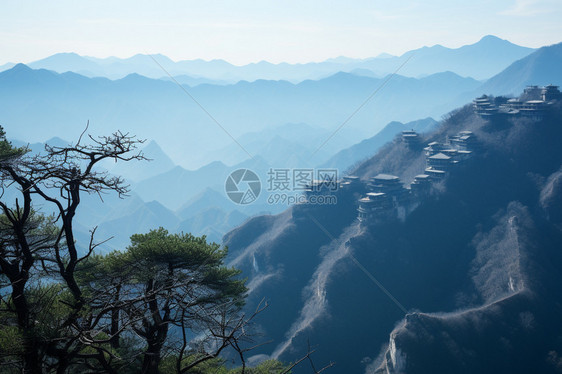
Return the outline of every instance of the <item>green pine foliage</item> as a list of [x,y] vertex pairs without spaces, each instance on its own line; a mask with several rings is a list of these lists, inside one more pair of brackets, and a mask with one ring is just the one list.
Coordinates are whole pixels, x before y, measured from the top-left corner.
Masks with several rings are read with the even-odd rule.
[[[130,245],[105,255],[95,254],[94,229],[88,251],[83,255],[77,252],[72,220],[80,205],[80,194],[110,191],[122,194],[128,192],[122,180],[94,170],[96,163],[106,158],[126,161],[143,157],[138,154],[129,156],[138,140],[118,132],[109,137],[100,138],[91,145],[77,144],[66,148],[46,147],[46,156],[27,157],[25,148],[13,148],[0,126],[0,187],[18,196],[12,201],[3,197],[0,202],[0,373],[69,373],[77,372],[130,374],[189,373],[285,373],[289,369],[277,361],[267,361],[253,368],[232,369],[230,357],[239,357],[255,344],[251,336],[251,318],[242,313],[247,291],[240,270],[225,266],[226,248],[190,234],[171,234],[163,228],[132,236]],[[48,217],[35,209],[52,203],[58,213]],[[229,366],[222,358],[230,349]]]

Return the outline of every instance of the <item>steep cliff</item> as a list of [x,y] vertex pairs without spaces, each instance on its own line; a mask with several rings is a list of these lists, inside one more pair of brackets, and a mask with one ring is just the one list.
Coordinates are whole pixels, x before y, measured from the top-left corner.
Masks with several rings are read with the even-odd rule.
[[562,276],[562,235],[559,208],[562,200],[559,171],[562,164],[562,119],[560,107],[553,107],[542,121],[533,121],[521,118],[486,121],[473,114],[471,106],[454,111],[419,147],[408,147],[398,139],[383,148],[377,155],[362,164],[353,172],[365,181],[378,173],[396,174],[407,184],[425,168],[424,143],[442,141],[462,130],[471,130],[478,139],[478,148],[470,159],[453,167],[444,180],[433,184],[432,192],[405,219],[391,219],[374,224],[359,224],[355,218],[358,197],[363,191],[339,190],[337,206],[298,205],[277,216],[257,217],[226,236],[233,264],[242,267],[250,278],[250,305],[265,296],[272,306],[259,320],[262,333],[274,341],[257,352],[290,361],[304,354],[309,344],[316,348],[315,359],[318,365],[335,360],[336,366],[329,370],[338,373],[381,372],[395,373],[488,372],[555,372],[562,364],[562,337],[560,280]]

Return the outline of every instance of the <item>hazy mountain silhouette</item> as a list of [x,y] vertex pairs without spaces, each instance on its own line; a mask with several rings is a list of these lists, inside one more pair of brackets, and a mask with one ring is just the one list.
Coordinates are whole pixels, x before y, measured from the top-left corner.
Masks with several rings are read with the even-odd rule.
[[[81,206],[76,218],[76,234],[88,243],[91,227],[97,227],[96,239],[100,241],[111,238],[108,242],[99,247],[98,250],[104,252],[117,249],[124,249],[129,243],[129,239],[132,234],[143,232],[163,226],[173,232],[185,231],[198,235],[207,235],[209,240],[220,242],[224,234],[244,221],[249,216],[237,210],[237,206],[227,198],[225,192],[219,193],[205,187],[218,179],[213,175],[204,173],[194,175],[208,180],[200,182],[202,192],[200,193],[178,209],[178,205],[167,208],[147,195],[145,201],[137,194],[134,184],[128,197],[121,199],[112,194],[92,195],[82,196]],[[174,165],[156,142],[151,141],[140,150],[152,161],[113,162],[105,163],[102,168],[113,174],[124,176],[128,182],[148,179],[173,169]],[[28,144],[21,141],[11,139],[12,145],[20,147],[27,147],[31,154],[44,153],[45,143]],[[60,147],[67,146],[71,143],[56,136],[45,142],[51,146]],[[153,188],[166,191],[166,183],[175,184],[164,178]],[[49,206],[39,207],[46,214],[50,214]],[[179,193],[176,197],[177,201],[181,201],[183,197],[180,185]],[[255,208],[255,212],[267,211],[263,207]],[[217,183],[224,184],[225,177]]]
[[[232,144],[232,139],[173,82],[151,79],[135,74],[113,81],[103,78],[88,78],[71,72],[60,74],[45,70],[33,70],[19,63],[14,68],[0,73],[0,108],[3,114],[2,123],[10,137],[37,142],[49,138],[54,134],[64,134],[68,138],[77,139],[89,119],[91,134],[111,133],[117,129],[134,134],[141,138],[155,140],[177,164],[194,168],[218,159],[212,155],[212,149],[220,149]],[[228,86],[200,85],[190,89],[190,94],[236,139],[248,132],[258,132],[291,123],[304,123],[332,134],[382,83],[382,79],[362,77],[346,73],[339,73],[318,81],[305,81],[296,85],[285,81],[269,81],[241,82]],[[468,91],[473,91],[481,84],[473,79],[460,77],[450,73],[440,73],[420,79],[393,76],[374,99],[361,108],[346,125],[345,131],[351,135],[328,141],[312,163],[318,164],[331,154],[364,138],[363,133],[371,134],[393,119],[405,122],[429,116],[438,117],[458,104],[458,95]],[[317,144],[327,139],[319,136],[309,144]]]
[[130,242],[130,236],[137,233],[145,233],[152,229],[156,229],[159,227],[165,227],[170,229],[170,231],[175,231],[180,222],[179,218],[170,210],[165,207],[157,201],[129,205],[131,209],[122,211],[118,218],[110,219],[105,218],[98,226],[97,234],[100,238],[109,237],[114,237],[108,244],[114,249],[124,249]]
[[54,137],[49,139],[44,143],[27,143],[18,139],[9,139],[13,146],[18,147],[27,148],[30,153],[37,154],[44,153],[45,149],[45,145],[47,144],[54,147],[62,147],[66,146],[71,143],[58,137]]
[[237,208],[227,197],[224,191],[218,192],[210,188],[207,188],[187,202],[178,209],[175,213],[182,219],[176,231],[191,232],[196,232],[200,235],[206,235],[209,240],[220,243],[224,234],[233,228],[243,223],[249,216],[241,212]]
[[205,235],[209,241],[220,243],[222,242],[222,238],[226,232],[243,223],[248,217],[248,216],[235,209],[227,211],[211,205],[208,208],[199,212],[193,216],[186,219],[179,224],[177,231],[183,232],[198,233],[197,235]]
[[2,65],[0,65],[0,71],[8,70],[9,69],[13,68],[16,64],[17,63],[13,63],[9,62],[7,63],[6,63]]
[[75,53],[58,53],[41,60],[29,63],[28,66],[34,69],[46,69],[61,73],[68,72],[72,72],[87,76],[104,76],[96,74],[99,68],[98,63],[86,57],[83,57]]
[[173,77],[173,79],[167,76],[160,79],[168,81],[174,81],[179,83],[183,85],[192,86],[190,87],[196,86],[202,84],[225,85],[230,84],[230,81],[222,80],[215,80],[202,77],[194,77],[182,74],[184,75],[177,75]]
[[214,188],[223,185],[231,169],[222,163],[218,161],[193,171],[177,166],[168,171],[150,178],[143,180],[134,186],[135,191],[145,200],[156,200],[161,202],[170,209],[180,206],[184,204],[197,194],[209,187]]
[[229,202],[228,198],[224,192],[219,192],[207,186],[203,191],[192,198],[180,207],[176,212],[181,219],[184,220],[193,216],[207,209],[212,206],[220,206],[224,205]]
[[[177,166],[166,172],[141,181],[132,186],[134,192],[138,194],[145,201],[155,200],[172,210],[178,210],[181,217],[185,218],[189,216],[185,207],[197,207],[201,198],[203,202],[212,202],[213,207],[218,207],[228,212],[236,209],[247,215],[251,215],[261,212],[279,212],[284,206],[269,205],[266,201],[265,192],[267,188],[268,170],[273,167],[257,156],[252,159],[229,167],[218,160],[196,170],[187,170],[181,167]],[[247,205],[237,205],[228,199],[225,192],[225,182],[230,173],[238,169],[250,169],[258,175],[261,181],[263,194],[254,203]],[[222,195],[219,199],[216,191],[221,191]]]
[[420,120],[414,121],[404,124],[400,122],[393,121],[388,124],[380,131],[372,137],[364,140],[359,143],[340,151],[333,156],[326,162],[321,165],[323,167],[337,168],[340,172],[344,173],[361,161],[371,157],[385,144],[394,139],[396,135],[407,130],[413,130],[419,133],[425,133],[430,131],[438,122],[431,118],[427,118]]
[[[321,147],[322,143],[333,134],[333,130],[329,130],[319,127],[315,127],[302,123],[290,123],[264,129],[260,131],[247,133],[237,138],[237,142],[244,145],[244,150],[238,144],[233,143],[221,149],[209,150],[209,157],[214,157],[223,160],[227,160],[229,165],[238,164],[249,157],[245,150],[254,156],[258,156],[273,166],[293,167],[314,166],[316,160],[324,160],[332,155],[330,150],[340,148],[348,144],[357,137],[357,130],[344,128],[338,131],[338,136],[332,138],[329,146]],[[318,149],[313,161],[311,159],[311,154]]]
[[519,46],[489,34],[476,43],[458,48],[451,49],[438,45],[422,48],[407,52],[399,57],[383,60],[389,63],[403,61],[411,56],[411,61],[406,64],[400,73],[409,76],[420,76],[445,71],[451,71],[461,76],[468,76],[477,79],[486,79],[500,72],[515,61],[532,53],[534,49]]
[[526,85],[547,85],[549,84],[562,85],[562,72],[560,68],[562,64],[562,43],[549,46],[543,47],[526,57],[515,62],[502,72],[490,79],[479,89],[482,93],[498,95],[518,95]]
[[458,48],[449,48],[438,45],[416,49],[399,56],[392,56],[384,53],[374,58],[356,59],[341,57],[313,63],[295,64],[282,63],[276,64],[262,61],[241,66],[233,65],[223,60],[187,60],[175,62],[160,54],[153,55],[158,64],[149,56],[140,54],[124,59],[114,57],[100,58],[81,56],[74,53],[60,53],[28,64],[34,68],[43,68],[59,72],[73,71],[90,77],[101,76],[116,79],[135,73],[158,79],[167,75],[158,65],[162,65],[171,75],[186,75],[191,77],[182,81],[200,85],[199,79],[206,79],[217,83],[221,81],[233,83],[242,80],[253,81],[258,79],[279,80],[288,80],[296,83],[308,79],[319,79],[341,71],[348,72],[358,69],[368,70],[379,76],[384,76],[394,71],[409,57],[413,56],[412,60],[401,70],[401,74],[415,77],[429,75],[443,71],[452,71],[459,75],[481,79],[486,79],[496,74],[513,62],[531,53],[533,49],[519,46],[488,34],[476,43]]
[[111,173],[122,176],[130,182],[136,182],[150,178],[168,171],[176,165],[153,139],[145,145],[141,150],[142,154],[149,160],[145,161],[119,162],[108,161],[102,165]]

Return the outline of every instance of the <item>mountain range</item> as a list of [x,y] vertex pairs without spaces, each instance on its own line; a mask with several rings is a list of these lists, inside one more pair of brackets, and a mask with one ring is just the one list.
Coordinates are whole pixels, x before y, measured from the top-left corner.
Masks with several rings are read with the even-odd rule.
[[[71,72],[60,74],[45,70],[35,70],[20,64],[0,74],[0,109],[3,113],[1,123],[11,137],[40,143],[54,134],[63,134],[67,138],[77,138],[90,120],[89,131],[96,134],[109,133],[117,129],[134,134],[140,138],[154,140],[165,149],[175,163],[190,168],[196,168],[213,161],[231,162],[228,158],[216,159],[213,151],[223,149],[245,134],[263,131],[290,123],[303,123],[323,130],[307,140],[310,152],[314,151],[313,145],[322,143],[345,122],[349,136],[331,138],[322,148],[324,155],[317,153],[311,162],[318,164],[324,160],[320,159],[376,133],[387,123],[393,120],[405,122],[429,116],[437,118],[456,106],[460,94],[474,91],[481,83],[470,78],[462,78],[452,73],[439,73],[420,79],[392,76],[382,79],[362,77],[347,73],[339,73],[318,81],[305,81],[295,85],[285,81],[269,81],[241,82],[228,86],[200,85],[189,90],[191,98],[173,82],[151,79],[134,74],[114,81],[104,78],[88,78]],[[364,102],[379,87],[380,91],[372,100]]]
[[480,91],[497,95],[501,94],[513,96],[522,91],[525,86],[530,85],[546,85],[551,84],[560,85],[562,82],[562,72],[559,68],[560,61],[562,61],[562,44],[556,44],[554,45],[541,48],[532,54],[515,62],[503,71],[490,79],[481,87]]
[[[229,247],[229,264],[242,269],[249,286],[248,313],[265,297],[271,307],[256,320],[258,333],[273,341],[256,349],[252,363],[272,356],[292,363],[314,346],[314,360],[320,365],[335,360],[335,372],[396,373],[472,373],[557,372],[562,367],[561,274],[562,213],[562,109],[554,104],[543,120],[494,118],[487,121],[474,113],[469,100],[482,94],[515,95],[529,84],[562,84],[562,43],[532,51],[489,36],[477,43],[456,49],[435,46],[395,56],[361,60],[339,58],[322,63],[297,65],[261,63],[237,68],[223,61],[174,62],[163,56],[153,56],[170,70],[184,86],[161,76],[150,57],[139,55],[127,60],[86,58],[76,55],[56,55],[29,65],[18,64],[0,73],[0,122],[16,146],[28,144],[32,152],[41,152],[45,138],[48,144],[62,146],[77,138],[90,119],[89,132],[102,135],[119,129],[147,140],[142,150],[150,162],[103,164],[105,171],[123,176],[132,184],[129,198],[85,196],[76,219],[77,240],[86,241],[93,226],[100,240],[115,237],[100,250],[125,249],[130,235],[163,226],[172,232],[192,232]],[[426,169],[425,145],[434,141],[442,142],[463,130],[471,130],[478,141],[473,157],[452,170],[408,215],[369,224],[360,224],[357,219],[358,199],[366,194],[368,179],[380,173],[394,174],[407,184]],[[337,204],[272,204],[267,201],[266,184],[270,167],[331,167],[358,176],[362,182],[355,188],[336,190]],[[252,205],[235,205],[224,193],[226,176],[238,168],[252,169],[261,177],[263,194]],[[421,142],[410,147],[397,136],[401,131],[414,129],[420,134]],[[391,71],[406,61],[403,69],[395,76]]]
[[[315,63],[295,64],[284,63],[274,64],[265,61],[239,66],[233,65],[223,60],[204,61],[200,60],[187,60],[175,62],[161,54],[151,56],[140,54],[124,59],[114,57],[98,58],[78,55],[74,53],[61,53],[27,64],[34,69],[46,69],[61,73],[70,71],[89,77],[103,77],[118,79],[134,73],[153,78],[161,78],[171,74],[183,84],[194,85],[207,83],[216,84],[235,83],[241,80],[254,81],[259,79],[274,80],[286,80],[295,83],[309,79],[320,79],[341,72],[355,72],[359,74],[373,74],[377,77],[383,77],[393,72],[407,60],[412,59],[401,69],[401,74],[410,77],[419,77],[445,71],[451,71],[464,77],[471,77],[479,80],[488,78],[498,73],[514,61],[531,53],[534,49],[518,46],[489,34],[476,43],[458,48],[449,48],[439,45],[409,51],[399,56],[383,54],[376,57],[363,59],[337,58]],[[11,68],[14,64],[5,64],[0,70]]]
[[[60,133],[67,139],[77,138],[89,119],[91,132],[101,134],[119,129],[145,139],[154,140],[164,148],[175,164],[191,169],[198,168],[216,160],[231,165],[241,162],[248,157],[247,151],[274,163],[284,149],[293,148],[297,154],[294,163],[307,158],[314,152],[312,164],[320,165],[337,152],[375,134],[391,121],[407,122],[427,117],[439,118],[453,108],[483,93],[509,95],[528,83],[546,84],[559,82],[557,67],[560,45],[543,48],[519,60],[503,72],[483,83],[448,72],[441,72],[419,79],[396,75],[377,78],[341,72],[316,81],[309,80],[296,84],[285,81],[260,80],[226,85],[202,84],[192,88],[184,86],[191,98],[175,82],[148,78],[135,73],[120,79],[90,78],[71,72],[60,74],[45,70],[34,70],[20,64],[0,73],[0,108],[4,112],[1,122],[12,138],[24,139],[30,142],[42,142]],[[492,51],[498,38],[486,37],[478,43],[454,50],[461,56],[471,51],[479,56],[479,61],[487,61],[479,47],[486,46]],[[310,126],[315,132],[307,131],[303,139],[297,139],[303,131],[298,130],[292,138],[280,129],[290,123]],[[440,51],[441,47],[421,49],[411,59],[413,65],[431,50]],[[260,140],[250,137],[248,133],[263,133]],[[350,63],[350,59],[336,59],[333,63]],[[272,133],[280,134],[281,139],[273,139]],[[237,139],[242,148],[234,144],[233,138]],[[506,52],[501,55],[516,57]],[[204,113],[199,104],[211,115]]]
[[[224,194],[224,181],[229,173],[239,167],[255,168],[264,182],[267,178],[267,169],[273,167],[336,167],[341,173],[373,154],[399,132],[408,129],[424,132],[435,126],[435,121],[427,119],[404,124],[392,121],[380,132],[371,125],[362,131],[347,125],[333,135],[336,129],[302,123],[286,123],[242,133],[237,139],[244,149],[233,143],[222,146],[217,142],[216,127],[203,129],[213,141],[211,145],[204,145],[200,138],[181,137],[182,130],[173,137],[183,155],[170,158],[169,140],[162,148],[155,140],[148,141],[142,150],[151,162],[109,163],[102,165],[112,173],[124,176],[132,185],[132,195],[136,196],[129,205],[116,201],[109,214],[107,205],[95,202],[81,223],[85,236],[92,225],[100,225],[99,231],[108,237],[115,236],[114,247],[126,247],[129,235],[141,230],[140,226],[123,229],[127,217],[135,217],[134,212],[148,212],[166,209],[166,217],[177,217],[169,220],[170,229],[190,231],[196,234],[208,233],[213,241],[220,241],[223,234],[248,218],[261,212],[278,213],[284,206],[274,206],[261,202],[245,207],[235,206]],[[121,127],[113,121],[131,124],[127,118],[138,118],[134,126],[120,128],[150,139],[166,138],[178,128],[167,123],[152,127],[146,123],[152,117],[156,123],[176,117],[163,109],[155,111],[156,105],[147,103],[170,97],[178,98],[169,91],[179,89],[171,83],[134,75],[117,81],[100,78],[91,79],[73,73],[59,74],[43,70],[36,71],[21,65],[0,74],[3,112],[2,123],[11,138],[29,139],[30,133],[40,138],[60,134],[69,139],[83,130],[85,123],[78,121],[71,124],[66,117],[73,110],[77,116],[80,108],[90,113],[100,110],[110,124],[91,121],[89,129],[101,134]],[[514,64],[482,86],[477,82],[460,78],[451,73],[441,74],[421,80],[393,76],[404,84],[403,88],[394,90],[396,110],[405,112],[412,97],[410,87],[418,85],[420,94],[430,98],[435,90],[431,81],[442,78],[443,84],[456,89],[468,82],[466,89],[477,88],[464,94],[468,100],[481,94],[489,82],[502,82],[520,88],[539,75],[554,77],[547,82],[557,83],[557,61],[562,63],[559,53],[560,45],[542,48]],[[254,98],[275,93],[272,102],[298,95],[297,91],[320,92],[326,97],[326,92],[352,93],[357,87],[377,79],[342,73],[318,82],[309,81],[296,85],[285,82],[260,81],[229,86],[198,86],[211,96],[222,90],[236,91],[236,95],[222,95],[231,98],[244,93]],[[199,158],[203,160],[218,160],[190,170],[178,165],[176,159]],[[143,224],[142,228],[159,227],[156,214],[139,214],[152,222]],[[49,144],[66,145],[68,141],[57,138],[49,139]],[[31,151],[41,151],[43,143],[31,143]],[[291,88],[283,96],[276,87]],[[246,161],[246,150],[254,156],[254,161]],[[278,112],[286,112],[285,107],[278,107]],[[316,158],[310,156],[319,148]],[[162,206],[150,205],[153,200]],[[404,90],[411,94],[406,100]],[[393,93],[388,89],[385,98]],[[202,211],[195,206],[206,206]],[[522,69],[529,74],[520,75]]]

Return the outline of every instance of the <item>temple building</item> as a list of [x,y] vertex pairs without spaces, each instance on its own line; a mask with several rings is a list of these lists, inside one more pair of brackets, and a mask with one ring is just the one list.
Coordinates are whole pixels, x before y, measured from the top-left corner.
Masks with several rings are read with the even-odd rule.
[[369,188],[374,192],[392,192],[403,188],[401,183],[399,177],[393,175],[385,174],[379,174],[370,179]]
[[416,198],[422,198],[428,195],[430,191],[431,187],[431,177],[427,174],[422,174],[415,176],[414,180],[411,184],[410,187],[412,195]]
[[388,217],[392,209],[392,205],[391,201],[388,196],[384,193],[378,193],[370,192],[372,193],[367,193],[366,197],[360,199],[359,202],[358,214],[358,218],[361,222],[365,222],[368,220],[372,222],[377,219],[383,219]]
[[402,134],[402,141],[409,147],[414,147],[414,146],[419,144],[420,142],[420,138],[418,133],[413,130],[409,130],[407,131],[403,131]]
[[362,188],[362,185],[360,180],[359,177],[355,176],[344,176],[340,182],[340,183],[339,187],[346,190],[357,191]]
[[539,120],[542,119],[546,110],[546,103],[541,100],[530,100],[522,103],[519,110],[519,114],[526,117]]
[[429,157],[441,152],[445,147],[444,146],[444,145],[438,142],[434,141],[434,142],[429,143],[427,147],[424,148],[425,153],[426,157]]
[[548,102],[556,100],[560,100],[562,98],[562,94],[559,89],[559,87],[551,84],[544,87],[543,88],[541,92],[541,97],[543,102]]
[[466,151],[470,152],[476,148],[477,148],[477,141],[475,135],[470,131],[461,131],[455,136],[451,137],[450,141],[452,146],[459,151]]
[[[430,143],[424,149],[426,160],[426,167],[423,174],[416,175],[408,189],[404,187],[398,176],[382,173],[370,178],[367,184],[368,193],[363,198],[359,199],[358,218],[362,224],[370,224],[389,219],[404,219],[426,198],[430,195],[432,183],[439,180],[443,179],[452,168],[471,157],[479,148],[478,140],[471,131],[462,131],[455,135],[447,138],[443,143],[435,141]],[[342,186],[360,182],[357,177],[349,177],[341,182]]]
[[333,194],[337,190],[339,186],[337,182],[325,180],[314,180],[310,183],[306,184],[304,188],[304,192],[306,196],[319,195],[329,195]]
[[444,177],[446,173],[455,162],[453,157],[447,155],[443,153],[438,153],[432,156],[431,156],[426,159],[426,166],[425,173],[432,178],[436,179],[440,179]]
[[403,200],[407,198],[407,191],[402,184],[399,177],[393,175],[385,174],[379,174],[376,176],[371,178],[368,186],[371,191],[377,193],[384,193],[388,195],[391,199],[394,205],[400,204]]
[[473,100],[473,108],[477,114],[483,117],[493,116],[498,113],[498,109],[492,101],[490,97],[486,95],[482,96],[477,98]]
[[406,208],[410,201],[410,191],[405,188],[402,184],[399,177],[387,174],[379,174],[370,179],[367,187],[371,192],[367,193],[366,196],[359,200],[358,219],[364,223],[368,218],[370,222],[374,222],[378,219],[385,219],[405,216]]
[[519,98],[514,98],[506,100],[502,97],[494,98],[484,95],[473,100],[473,107],[475,112],[483,118],[489,118],[493,116],[503,115],[512,116],[521,116],[535,120],[539,120],[543,118],[549,105],[558,100],[562,100],[562,95],[558,86],[552,85],[542,87],[534,86],[527,86],[522,94]]
[[443,179],[450,168],[458,163],[466,160],[471,157],[474,151],[478,149],[478,142],[472,131],[462,131],[451,137],[447,137],[444,143],[432,142],[425,148],[426,164],[425,174],[432,179]]

